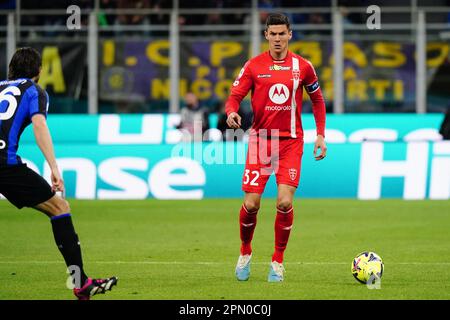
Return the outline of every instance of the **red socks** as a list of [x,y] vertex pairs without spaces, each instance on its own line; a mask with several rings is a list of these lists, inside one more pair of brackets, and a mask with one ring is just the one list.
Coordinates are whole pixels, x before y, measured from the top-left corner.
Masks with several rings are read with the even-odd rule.
[[242,244],[241,245],[241,255],[250,255],[252,252],[251,243],[256,225],[257,219],[257,211],[249,212],[245,207],[245,205],[242,205],[240,212],[239,220],[240,224],[240,236]]
[[272,261],[276,261],[279,263],[283,263],[284,252],[286,248],[293,223],[293,207],[292,207],[286,211],[283,211],[277,208],[277,213],[275,223],[275,251],[272,257]]
[[[275,221],[275,251],[272,257],[272,261],[283,262],[284,254],[288,241],[293,222],[293,207],[285,211],[278,209]],[[240,226],[241,250],[241,255],[250,255],[252,251],[251,243],[256,225],[257,219],[257,211],[250,212],[242,205],[239,218]]]

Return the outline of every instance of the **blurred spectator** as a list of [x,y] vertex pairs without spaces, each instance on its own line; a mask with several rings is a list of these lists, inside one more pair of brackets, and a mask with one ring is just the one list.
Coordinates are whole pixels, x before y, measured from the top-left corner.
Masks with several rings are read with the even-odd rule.
[[[72,5],[77,5],[81,10],[88,9],[92,9],[94,6],[94,0],[80,0],[75,2],[72,0],[61,0],[57,1],[51,0],[42,0],[38,1],[32,0],[20,0],[20,8],[24,10],[33,10],[37,9],[42,10],[48,9],[53,10],[59,10],[63,13],[55,15],[39,15],[25,14],[21,15],[21,24],[24,26],[28,26],[43,25],[48,27],[47,31],[43,32],[30,31],[26,32],[22,30],[20,35],[23,37],[34,37],[38,35],[51,36],[55,36],[64,35],[65,37],[78,35],[76,32],[72,32],[68,33],[64,31],[59,30],[61,27],[66,25],[67,17],[66,9]],[[86,26],[87,20],[87,15],[81,15],[81,24]]]
[[[237,12],[231,15],[222,15],[222,19],[226,21],[226,23],[231,24],[244,24],[244,21],[247,15],[248,14]],[[250,1],[234,0],[226,0],[228,1],[224,1],[224,8],[246,8],[252,5]],[[243,34],[243,32],[241,31],[232,31],[228,33],[231,35],[236,35]]]
[[331,7],[332,5],[332,0],[304,0],[300,1],[296,0],[281,0],[280,2],[280,6],[285,7]]
[[260,22],[264,25],[270,12],[274,10],[273,9],[280,6],[280,1],[276,0],[259,0],[258,7],[260,10]]
[[[170,22],[170,15],[165,13],[157,13],[161,10],[173,8],[173,0],[98,0],[100,11],[98,15],[98,21],[100,26],[111,26],[116,25],[120,26],[161,25],[168,25]],[[188,1],[180,0],[179,5],[180,9],[200,9],[207,8],[220,10],[206,14],[202,12],[194,14],[184,13],[179,16],[179,25],[186,26],[210,24],[214,25],[221,24],[234,24],[239,25],[244,23],[244,19],[248,14],[238,12],[223,14],[219,13],[221,8],[249,8],[252,2],[239,0],[212,0],[208,1],[198,0],[190,0]],[[70,0],[42,0],[38,1],[32,0],[21,0],[21,9],[57,9],[64,10],[69,6],[73,4],[77,5],[82,9],[91,9],[95,7],[95,0],[80,0],[76,1]],[[45,36],[57,35],[61,33],[55,30],[51,30],[51,26],[63,26],[65,23],[65,15],[42,15],[38,16],[28,15],[22,15],[22,24],[26,26],[39,25],[44,25],[49,26],[49,31],[45,33]],[[151,9],[156,14],[151,14],[147,15],[143,14],[105,14],[102,9],[112,10],[117,9],[140,9],[142,8]],[[10,8],[15,5],[16,0],[0,0],[0,4],[6,9]],[[280,0],[262,0],[262,7],[272,7],[274,4],[279,5]],[[229,35],[240,35],[244,32],[238,29],[233,31],[224,31],[220,34]],[[142,30],[130,32],[122,31],[117,35],[129,35],[142,34]],[[153,36],[167,36],[167,31],[155,31],[150,34]],[[188,32],[184,31],[184,35],[200,36],[199,32],[190,31]],[[82,15],[82,25],[87,25],[87,15]],[[103,31],[103,35],[112,36],[115,34]],[[144,30],[144,35],[150,35],[149,31]],[[23,37],[29,36],[26,32]]]
[[[200,9],[204,8],[209,9],[219,9],[215,12],[204,14],[191,14],[187,13],[180,15],[179,22],[180,26],[202,25],[206,24],[210,25],[227,24],[244,24],[247,16],[246,14],[240,12],[223,14],[219,10],[223,8],[242,8],[251,6],[251,2],[238,0],[211,0],[209,1],[195,0],[189,1],[180,1],[180,9]],[[222,35],[226,34],[231,35],[239,35],[243,34],[243,31],[232,31],[227,30],[219,32]],[[188,32],[184,31],[183,35],[197,36],[202,34],[198,32]]]
[[[118,0],[117,8],[120,9],[146,9],[150,8],[150,1],[148,0]],[[145,16],[143,15],[132,14],[130,15],[126,14],[122,14],[117,17],[120,23],[120,24],[127,25],[134,25],[141,24],[144,20]]]
[[[152,8],[155,13],[157,13],[161,10],[166,9],[171,9],[172,7],[172,1],[168,0],[154,0],[156,1],[152,1]],[[151,22],[152,24],[161,25],[168,25],[170,22],[170,15],[166,14],[159,14],[161,13],[154,15],[151,16]]]
[[216,12],[214,13],[209,13],[207,16],[206,20],[206,24],[223,24],[224,22],[222,19],[223,14],[222,16],[220,13]]
[[363,13],[359,13],[355,12],[352,13],[348,12],[347,8],[356,7],[361,7],[365,8],[369,6],[371,4],[368,4],[366,0],[341,0],[339,1],[339,5],[341,8],[341,12],[343,16],[344,23],[351,24],[360,24],[366,22],[365,18],[367,16]]
[[[185,107],[181,109],[180,117],[181,115],[180,123],[177,127],[177,129],[183,129],[183,141],[202,141],[204,132],[209,129],[209,113],[207,108],[201,106],[198,99],[194,93],[190,92],[185,95]],[[205,140],[208,140],[208,137],[205,137]]]
[[[119,14],[117,17],[116,24],[127,26],[125,25],[146,25],[148,26],[150,22],[148,16],[143,14]],[[150,0],[118,0],[117,9],[150,9]],[[143,30],[140,30],[136,32],[121,32],[121,35],[125,35],[142,34]]]
[[102,9],[110,10],[115,9],[116,9],[116,1],[114,0],[100,0],[99,7],[100,7],[99,18],[99,25],[102,26],[114,25],[115,21],[115,15],[107,14],[103,14]]
[[[316,12],[312,13],[294,13],[288,14],[289,20],[290,18],[291,25],[302,24],[327,24],[331,22],[331,15],[327,13],[319,13]],[[305,8],[318,7],[328,9],[330,9],[332,2],[331,0],[304,0],[300,1],[296,0],[280,0],[280,6],[288,8]],[[328,31],[316,30],[307,30],[303,31],[295,30],[293,32],[293,40],[302,39],[305,35],[312,36],[318,34],[325,34],[329,33]]]
[[[186,25],[186,26],[195,25],[201,25],[205,23],[206,19],[206,15],[204,14],[183,14],[179,16],[179,23],[181,26]],[[187,1],[180,1],[178,6],[182,9],[195,9],[208,8],[208,3],[210,2],[205,2],[201,0],[191,0]]]

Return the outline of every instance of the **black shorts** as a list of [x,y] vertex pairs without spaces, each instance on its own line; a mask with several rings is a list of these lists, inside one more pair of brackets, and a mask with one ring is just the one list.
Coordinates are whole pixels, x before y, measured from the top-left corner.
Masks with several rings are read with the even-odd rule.
[[20,209],[24,207],[33,207],[48,200],[54,196],[55,194],[46,180],[34,171],[27,167],[26,164],[17,165],[8,167],[0,167],[0,193],[4,196],[14,205]]

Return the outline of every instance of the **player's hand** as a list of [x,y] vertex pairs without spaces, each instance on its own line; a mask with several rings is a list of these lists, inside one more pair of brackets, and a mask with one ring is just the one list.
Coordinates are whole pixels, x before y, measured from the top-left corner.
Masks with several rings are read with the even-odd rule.
[[64,182],[59,172],[59,170],[55,169],[57,170],[52,170],[51,176],[52,186],[52,191],[55,192],[59,192],[57,191],[64,193]]
[[[318,135],[316,141],[315,140],[314,152],[314,156],[316,160],[316,161],[321,160],[325,158],[327,149],[326,144],[322,135]],[[321,151],[319,155],[317,155],[318,148]]]
[[228,126],[231,128],[235,129],[240,128],[241,124],[241,116],[240,116],[235,112],[233,112],[229,114],[227,119],[226,121]]

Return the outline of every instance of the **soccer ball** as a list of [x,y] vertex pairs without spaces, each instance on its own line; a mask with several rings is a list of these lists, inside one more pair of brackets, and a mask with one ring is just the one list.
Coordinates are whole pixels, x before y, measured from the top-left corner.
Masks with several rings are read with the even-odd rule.
[[373,252],[362,252],[356,256],[353,260],[351,268],[352,273],[356,280],[364,284],[374,284],[377,280],[381,279],[384,269],[384,265],[380,256]]

